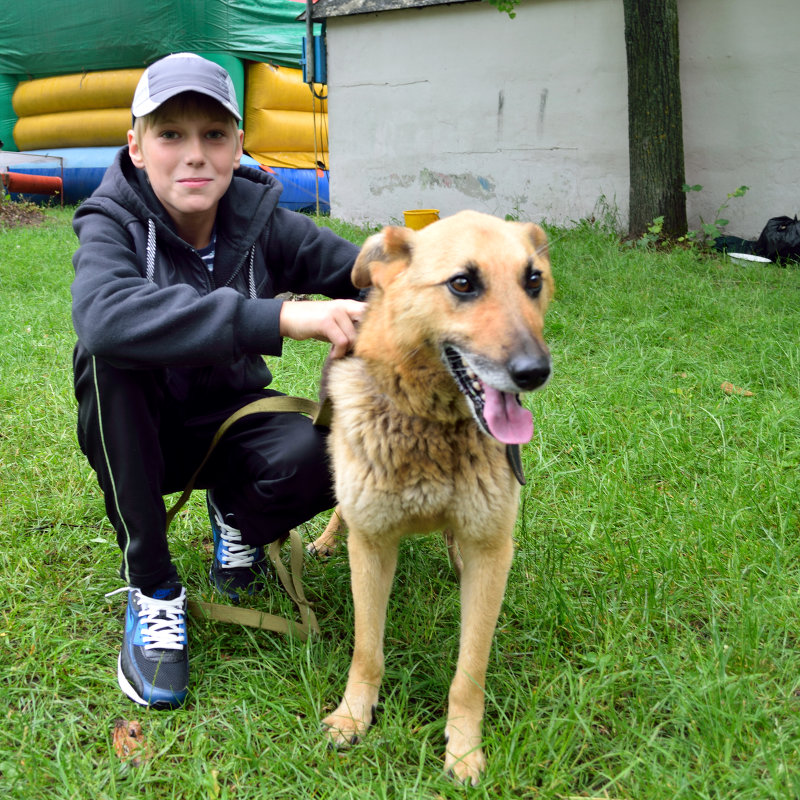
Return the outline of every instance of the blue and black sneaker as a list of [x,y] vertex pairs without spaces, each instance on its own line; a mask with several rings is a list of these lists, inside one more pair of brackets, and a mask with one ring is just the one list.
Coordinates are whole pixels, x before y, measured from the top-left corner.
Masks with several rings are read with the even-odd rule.
[[215,503],[211,491],[206,491],[208,512],[213,534],[214,556],[209,575],[211,582],[215,589],[224,594],[237,604],[242,594],[252,595],[256,590],[264,587],[264,579],[271,572],[263,547],[243,544],[241,533],[232,514],[223,514]]
[[153,592],[152,597],[133,587],[116,591],[128,591],[128,602],[125,617],[124,639],[118,662],[118,683],[123,692],[136,703],[156,709],[172,709],[183,705],[188,689],[188,645],[186,621],[186,590],[179,584],[164,584]]

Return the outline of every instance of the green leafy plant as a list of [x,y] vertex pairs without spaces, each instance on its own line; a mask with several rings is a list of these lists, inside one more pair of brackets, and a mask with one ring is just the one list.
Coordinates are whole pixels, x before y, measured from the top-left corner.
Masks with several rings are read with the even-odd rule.
[[519,3],[519,0],[488,0],[489,3],[495,7],[501,12],[506,12],[511,19],[515,18],[516,14],[515,10]]
[[661,237],[664,221],[664,216],[662,215],[655,218],[642,236],[636,242],[636,246],[645,249],[650,249],[658,242]]
[[[707,222],[700,216],[701,226],[699,230],[690,231],[684,236],[677,241],[704,244],[710,239],[712,242],[722,234],[722,230],[731,222],[727,219],[722,217],[723,212],[729,207],[729,200],[744,196],[749,189],[745,184],[727,194],[725,200],[718,208],[715,213],[713,222]],[[698,184],[693,185],[683,184],[682,188],[685,193],[702,191],[703,186]]]
[[664,216],[662,215],[654,218],[644,234],[637,239],[627,239],[623,242],[625,246],[645,250],[652,250],[661,241],[664,222]]

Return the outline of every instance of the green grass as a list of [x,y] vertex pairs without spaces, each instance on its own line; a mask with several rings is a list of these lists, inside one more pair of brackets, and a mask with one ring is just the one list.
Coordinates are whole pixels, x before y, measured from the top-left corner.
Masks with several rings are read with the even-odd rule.
[[[387,671],[378,723],[360,745],[342,754],[326,750],[317,720],[339,700],[349,663],[353,619],[345,550],[326,563],[307,560],[305,580],[324,634],[308,644],[253,630],[192,619],[190,626],[192,689],[187,707],[172,713],[148,712],[126,701],[115,682],[124,595],[104,599],[117,586],[118,553],[93,475],[76,447],[71,386],[70,258],[75,246],[68,210],[52,210],[42,228],[0,230],[0,531],[0,709],[0,796],[11,798],[359,798],[667,798],[788,798],[800,795],[800,612],[800,536],[797,505],[800,414],[800,345],[797,338],[800,277],[795,268],[743,267],[688,251],[649,252],[621,247],[615,236],[587,224],[550,232],[558,291],[546,324],[556,367],[549,388],[528,400],[538,422],[534,440],[524,451],[528,483],[523,492],[516,555],[489,666],[486,736],[489,769],[482,786],[471,791],[452,784],[441,774],[443,715],[458,642],[458,596],[443,547],[436,536],[404,544],[387,627]],[[208,528],[198,493],[171,531],[179,567],[193,595],[205,593]],[[313,397],[325,346],[309,342],[288,345],[283,360],[272,363],[279,389]],[[114,754],[111,735],[117,717],[141,722],[151,755],[141,767],[126,766]],[[292,606],[277,588],[255,605],[287,614]],[[302,533],[316,536],[325,520],[315,518]],[[726,380],[753,395],[724,394]],[[343,225],[342,232],[359,242],[365,233]]]

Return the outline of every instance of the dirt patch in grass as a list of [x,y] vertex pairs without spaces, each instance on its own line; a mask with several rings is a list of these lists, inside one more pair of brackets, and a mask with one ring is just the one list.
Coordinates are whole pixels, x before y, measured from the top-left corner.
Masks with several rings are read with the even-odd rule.
[[40,207],[32,203],[24,201],[13,201],[6,198],[0,198],[0,228],[8,228],[17,226],[34,225],[40,225],[45,219],[45,215]]

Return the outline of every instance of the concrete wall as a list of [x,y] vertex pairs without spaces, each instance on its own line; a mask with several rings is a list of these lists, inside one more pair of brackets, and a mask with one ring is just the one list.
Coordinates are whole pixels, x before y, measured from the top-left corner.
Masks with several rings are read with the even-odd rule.
[[800,212],[800,1],[790,0],[679,0],[685,163],[688,184],[702,184],[703,192],[687,196],[690,225],[697,226],[699,215],[709,222],[727,194],[743,184],[751,187],[745,196],[731,201],[723,216],[731,221],[727,232],[755,239],[769,217]]
[[[564,224],[590,216],[615,215],[624,227],[628,209],[627,86],[622,0],[523,0],[513,21],[486,3],[470,3],[334,18],[327,22],[332,211],[334,215],[360,223],[401,222],[403,209],[436,207],[445,215],[469,207],[497,214]],[[791,148],[800,126],[796,87],[800,84],[800,6],[793,0],[679,0],[687,182],[705,187],[689,197],[690,226],[699,226],[699,215],[710,221],[727,193],[746,183],[752,190],[730,204],[728,232],[755,237],[768,217],[799,210],[800,160]]]

